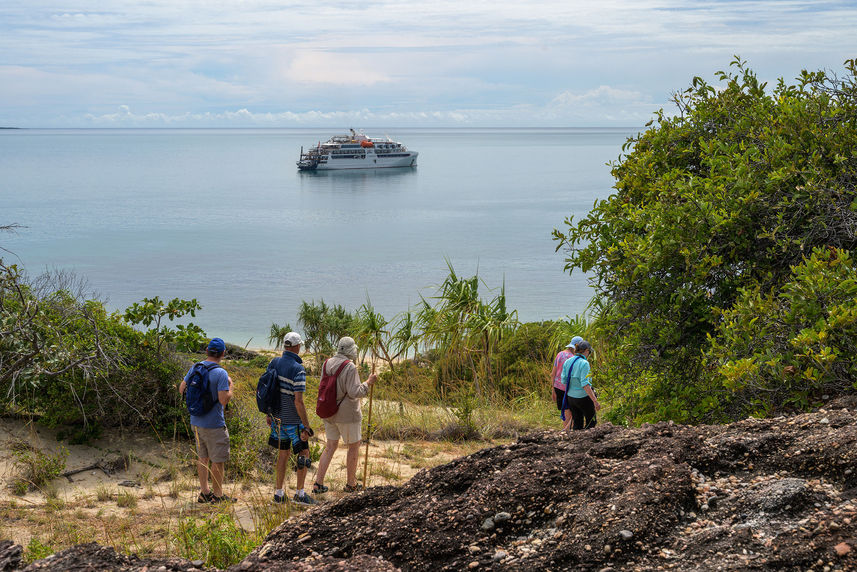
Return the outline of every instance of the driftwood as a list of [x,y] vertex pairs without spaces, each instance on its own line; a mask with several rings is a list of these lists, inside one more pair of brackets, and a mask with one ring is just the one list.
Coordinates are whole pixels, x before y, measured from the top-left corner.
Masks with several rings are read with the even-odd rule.
[[80,473],[91,470],[99,469],[109,476],[118,471],[125,471],[130,465],[130,455],[126,453],[115,458],[107,460],[102,459],[88,466],[64,472],[60,476],[66,477],[70,481],[72,481],[71,476]]

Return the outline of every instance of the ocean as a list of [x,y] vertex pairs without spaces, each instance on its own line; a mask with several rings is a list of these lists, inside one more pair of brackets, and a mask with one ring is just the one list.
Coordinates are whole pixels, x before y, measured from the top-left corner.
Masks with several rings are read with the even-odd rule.
[[580,220],[598,200],[611,195],[613,182],[608,163],[619,159],[622,144],[639,129],[366,129],[367,136],[388,135],[420,153],[417,168],[370,171],[305,173],[295,169],[300,149],[325,140],[338,131],[314,129],[149,129],[0,130],[0,225],[17,223],[23,226],[14,233],[0,233],[0,256],[34,275],[53,268],[74,271],[112,310],[121,310],[145,297],[197,299],[203,308],[192,321],[212,335],[248,347],[266,347],[271,323],[297,325],[296,314],[301,301],[321,301],[354,310],[368,300],[389,320],[431,295],[447,275],[447,260],[459,276],[480,275],[482,299],[492,299],[504,283],[508,304],[524,322],[557,319],[584,313],[592,292],[585,274],[563,272],[564,254],[556,251],[550,234],[568,215]]

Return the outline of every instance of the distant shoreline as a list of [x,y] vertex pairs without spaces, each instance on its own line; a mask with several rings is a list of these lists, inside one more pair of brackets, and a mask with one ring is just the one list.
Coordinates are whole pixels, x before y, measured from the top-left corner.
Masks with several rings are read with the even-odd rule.
[[0,126],[0,130],[17,130],[22,128],[16,127],[6,127]]

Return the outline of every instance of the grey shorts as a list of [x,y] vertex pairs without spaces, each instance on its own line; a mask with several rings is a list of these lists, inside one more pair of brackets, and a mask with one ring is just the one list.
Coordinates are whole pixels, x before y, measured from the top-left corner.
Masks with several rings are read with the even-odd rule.
[[206,428],[194,426],[197,448],[197,452],[200,459],[209,459],[213,462],[220,463],[225,463],[229,457],[229,435],[226,427],[212,428]]

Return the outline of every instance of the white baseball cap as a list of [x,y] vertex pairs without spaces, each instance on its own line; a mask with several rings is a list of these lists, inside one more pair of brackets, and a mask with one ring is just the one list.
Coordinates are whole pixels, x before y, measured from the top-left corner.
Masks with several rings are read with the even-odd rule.
[[300,335],[296,332],[292,331],[287,333],[283,338],[284,342],[284,346],[291,347],[302,345],[303,341]]

